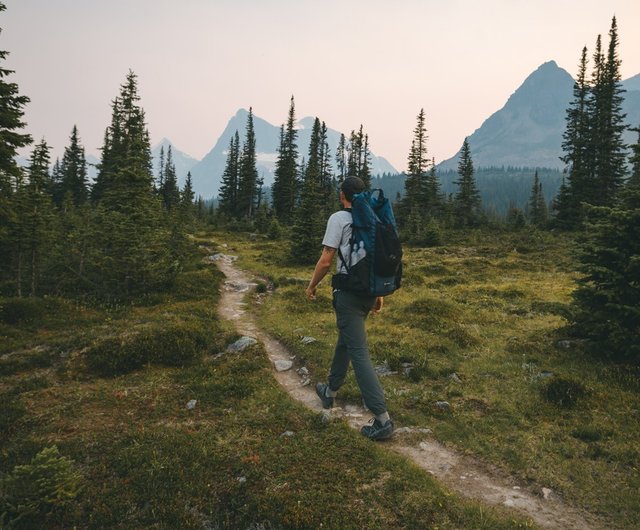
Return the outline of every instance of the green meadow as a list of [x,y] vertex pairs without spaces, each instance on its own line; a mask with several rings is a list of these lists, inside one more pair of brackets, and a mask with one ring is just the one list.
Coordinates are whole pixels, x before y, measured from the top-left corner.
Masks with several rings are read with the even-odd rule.
[[[585,352],[583,344],[567,337],[565,329],[575,277],[574,250],[569,236],[531,231],[517,232],[474,231],[451,236],[444,246],[406,249],[403,287],[387,299],[382,314],[368,319],[369,342],[373,363],[393,373],[381,378],[396,425],[432,428],[435,439],[516,477],[519,482],[539,492],[545,487],[568,503],[602,518],[608,527],[630,528],[640,526],[640,475],[637,462],[640,458],[640,373],[637,368],[600,361]],[[320,286],[316,302],[307,301],[303,292],[314,267],[286,267],[287,251],[279,242],[222,236],[240,258],[239,265],[259,275],[273,291],[255,306],[262,326],[290,347],[301,364],[308,366],[315,382],[326,378],[336,336],[328,277]],[[353,374],[339,394],[338,403],[361,402]],[[313,336],[318,341],[303,345],[301,335]],[[439,400],[450,404],[446,411],[434,405]]]
[[[533,525],[509,512],[479,504],[454,495],[408,461],[361,437],[340,420],[327,421],[291,399],[276,383],[267,357],[260,344],[239,353],[222,353],[238,336],[228,323],[219,321],[216,310],[223,276],[202,258],[222,249],[219,243],[236,241],[238,236],[200,234],[189,263],[171,291],[124,305],[104,305],[52,297],[40,299],[0,298],[0,528],[158,528],[265,528],[525,528]],[[384,379],[394,414],[401,423],[429,423],[441,439],[500,462],[508,448],[483,443],[506,417],[520,417],[520,408],[496,390],[488,395],[470,391],[471,381],[486,381],[474,370],[481,362],[493,367],[494,359],[484,357],[484,331],[463,319],[468,310],[453,295],[463,284],[448,285],[452,298],[430,285],[445,276],[440,273],[424,274],[418,268],[402,293],[390,300],[384,317],[374,323],[371,335],[376,358],[393,364],[410,357],[422,371],[419,382],[396,376]],[[321,377],[333,338],[326,291],[315,306],[304,303],[299,284],[283,282],[263,303],[261,321],[303,355],[317,377]],[[238,245],[243,264],[271,277],[306,277],[306,269],[281,269],[277,264],[282,244],[247,240]],[[441,299],[442,335],[413,304],[411,292],[424,292],[424,300]],[[526,387],[519,359],[506,373],[496,367],[486,386],[513,376],[513,386]],[[454,404],[453,415],[439,418],[430,408],[429,401],[442,393]],[[299,326],[318,336],[319,342],[304,350],[298,346],[292,329]],[[593,446],[612,439],[622,451],[622,432],[611,426]],[[455,369],[465,383],[459,388],[450,387],[445,376]],[[585,442],[568,435],[564,447],[577,451]],[[357,400],[352,381],[340,398]],[[503,465],[518,471],[521,463],[512,455]],[[504,443],[514,448],[521,426]],[[416,252],[425,267],[433,266],[427,254]],[[462,336],[475,340],[473,348],[459,345]],[[477,294],[478,299],[503,301],[492,294]],[[541,409],[520,423],[534,422]],[[473,259],[444,254],[439,259]],[[545,431],[557,432],[552,418]],[[538,450],[533,441],[527,451]]]

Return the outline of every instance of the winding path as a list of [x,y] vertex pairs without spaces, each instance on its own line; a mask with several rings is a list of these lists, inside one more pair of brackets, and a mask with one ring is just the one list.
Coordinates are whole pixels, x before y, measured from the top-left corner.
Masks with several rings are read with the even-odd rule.
[[[544,498],[518,485],[515,479],[507,476],[470,457],[461,454],[429,437],[427,433],[419,444],[411,443],[398,433],[383,446],[410,459],[456,493],[492,505],[500,505],[513,509],[532,520],[542,528],[587,530],[605,527],[592,517],[564,504],[546,489]],[[256,285],[248,274],[237,267],[233,256],[218,255],[215,262],[227,278],[220,301],[219,312],[222,318],[233,321],[238,332],[257,339],[263,343],[272,364],[279,360],[291,360],[291,354],[285,347],[258,327],[253,316],[246,306],[245,296]],[[303,384],[302,377],[294,370],[274,371],[274,375],[279,384],[293,397],[314,411],[324,412],[312,386]],[[350,426],[357,429],[370,418],[370,414],[361,407],[349,404],[346,408],[335,408],[330,411],[332,415],[344,418]]]

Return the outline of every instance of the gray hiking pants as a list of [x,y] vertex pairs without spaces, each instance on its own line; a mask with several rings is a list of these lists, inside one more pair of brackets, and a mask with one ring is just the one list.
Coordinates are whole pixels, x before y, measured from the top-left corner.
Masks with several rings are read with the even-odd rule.
[[369,355],[365,327],[365,319],[375,303],[375,297],[361,297],[345,291],[335,290],[333,296],[333,305],[335,310],[338,330],[338,338],[328,380],[329,388],[335,392],[342,386],[350,362],[352,363],[357,382],[367,408],[377,415],[387,412],[383,391]]

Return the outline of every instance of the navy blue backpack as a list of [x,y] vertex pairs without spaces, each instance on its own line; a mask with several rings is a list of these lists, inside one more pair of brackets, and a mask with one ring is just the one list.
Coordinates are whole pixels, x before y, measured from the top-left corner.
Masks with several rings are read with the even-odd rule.
[[[339,255],[347,270],[347,274],[337,274],[333,276],[332,287],[368,296],[385,296],[391,294],[400,287],[402,274],[402,249],[397,230],[396,222],[391,205],[380,188],[355,194],[352,201],[352,235],[350,241],[350,251],[348,256],[343,256],[342,251],[338,249]],[[378,192],[377,198],[374,192]]]

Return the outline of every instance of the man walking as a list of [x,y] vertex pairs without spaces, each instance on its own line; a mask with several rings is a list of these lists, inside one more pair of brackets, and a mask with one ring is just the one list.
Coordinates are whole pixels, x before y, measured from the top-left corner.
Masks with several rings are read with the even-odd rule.
[[[375,416],[371,424],[362,427],[361,434],[373,440],[384,440],[392,436],[394,426],[388,414],[383,392],[369,355],[365,327],[365,320],[371,310],[375,315],[381,311],[384,298],[357,294],[334,288],[333,293],[333,306],[335,310],[338,330],[338,338],[327,383],[318,383],[315,389],[325,409],[332,408],[334,399],[346,376],[350,361],[353,365],[355,376],[366,406]],[[365,190],[364,182],[359,177],[346,177],[342,184],[340,191],[340,200],[344,209],[333,214],[329,217],[325,234],[322,242],[323,249],[314,271],[313,276],[305,291],[308,300],[315,300],[317,286],[330,269],[334,256],[336,256],[337,275],[347,274],[347,269],[341,257],[351,256],[350,244],[352,216],[351,211],[351,203],[354,195]]]

